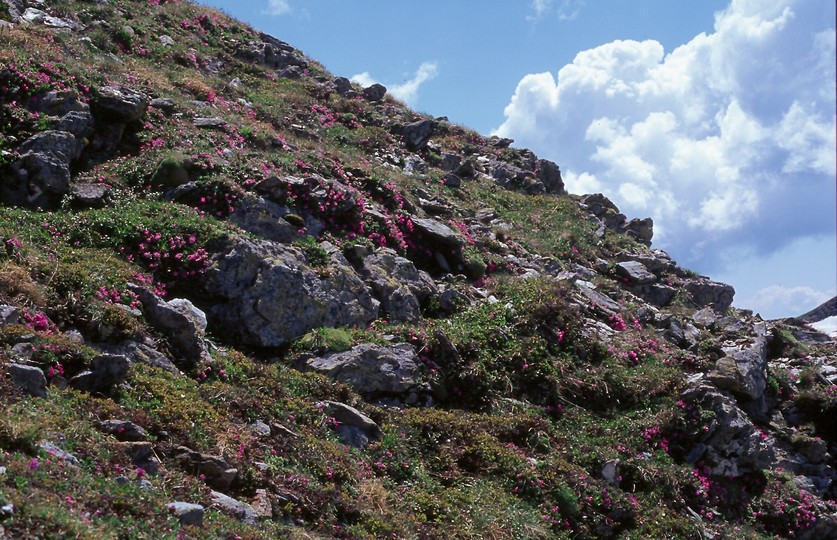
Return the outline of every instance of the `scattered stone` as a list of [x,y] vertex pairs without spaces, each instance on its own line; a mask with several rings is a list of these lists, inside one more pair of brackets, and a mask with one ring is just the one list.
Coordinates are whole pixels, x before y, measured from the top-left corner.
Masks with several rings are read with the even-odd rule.
[[204,474],[207,484],[218,490],[228,490],[238,473],[237,469],[233,467],[221,457],[204,454],[197,452],[186,447],[181,446],[176,451],[176,458],[178,462],[184,469],[193,474],[197,475]]
[[14,505],[11,503],[7,503],[0,506],[0,521],[6,520],[14,515]]
[[202,505],[178,501],[167,504],[168,511],[178,518],[180,525],[195,525],[202,528],[205,510]]
[[641,262],[635,261],[627,261],[617,263],[615,269],[617,274],[628,280],[630,285],[640,285],[652,283],[657,281],[657,277],[649,271]]
[[433,120],[423,120],[403,126],[402,134],[402,139],[410,150],[421,150],[426,146],[430,138],[436,131],[438,127],[438,123]]
[[36,367],[22,364],[13,363],[9,365],[9,371],[14,385],[22,389],[33,396],[43,398],[47,397],[47,383],[46,378],[42,370]]
[[271,427],[261,420],[257,420],[249,425],[250,430],[256,435],[260,437],[269,437],[271,434]]
[[74,202],[86,207],[100,208],[105,205],[104,199],[110,188],[106,184],[88,183],[80,183],[72,186],[71,190],[71,194]]
[[121,444],[125,451],[131,458],[134,466],[142,469],[150,474],[155,474],[159,471],[160,462],[155,453],[152,444],[147,441],[128,441]]
[[301,369],[315,371],[333,379],[347,384],[363,395],[368,396],[404,394],[417,386],[419,382],[420,372],[415,348],[408,344],[401,344],[390,347],[371,344],[362,344],[354,347],[348,351],[328,354],[322,357],[302,357],[296,365]]
[[369,101],[374,102],[381,101],[384,97],[387,91],[386,87],[380,84],[376,83],[364,89],[362,94],[365,99]]
[[217,491],[211,491],[211,499],[214,505],[218,507],[223,511],[228,512],[242,522],[249,525],[256,525],[259,520],[259,515],[252,506],[222,493]]
[[130,368],[130,362],[128,358],[121,355],[107,354],[103,354],[94,358],[91,364],[91,369],[84,371],[73,377],[70,381],[70,385],[79,390],[90,392],[107,392],[116,386],[124,382],[128,375]]
[[18,323],[20,319],[20,310],[14,306],[6,305],[0,305],[0,326],[14,324]]
[[139,121],[146,112],[150,100],[145,94],[123,86],[113,85],[103,87],[98,90],[94,105],[97,118],[101,116],[110,121],[122,123],[129,123]]
[[380,427],[370,418],[351,406],[339,402],[329,401],[325,401],[324,404],[327,413],[340,423],[336,429],[341,441],[345,444],[352,447],[361,449],[366,447],[372,441],[379,439],[382,434]]
[[62,461],[73,467],[79,468],[80,464],[79,460],[73,455],[52,443],[47,441],[42,441],[38,443],[38,447],[49,454],[53,457]]
[[226,121],[218,117],[197,117],[193,119],[193,125],[197,127],[204,128],[222,128],[228,125]]
[[451,153],[443,153],[441,161],[439,166],[442,170],[450,172],[456,172],[459,168],[461,164],[461,158],[459,155]]
[[186,299],[177,299],[167,302],[151,291],[144,287],[129,283],[128,288],[136,294],[143,307],[143,311],[150,324],[165,334],[187,362],[196,362],[210,358],[203,338],[207,323],[205,314]]
[[173,100],[168,98],[156,98],[151,100],[149,106],[160,109],[167,112],[171,112],[175,108],[175,104]]
[[118,441],[143,441],[147,440],[148,434],[142,427],[130,421],[114,419],[102,421],[99,425],[102,430],[115,436]]
[[259,517],[266,519],[271,519],[273,516],[272,504],[269,496],[267,490],[259,488],[255,490],[255,495],[251,503],[253,509]]

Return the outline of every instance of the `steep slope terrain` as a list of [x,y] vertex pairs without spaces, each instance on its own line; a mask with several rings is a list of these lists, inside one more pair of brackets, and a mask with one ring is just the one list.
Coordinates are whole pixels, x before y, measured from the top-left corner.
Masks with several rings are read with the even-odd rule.
[[216,12],[181,0],[1,0],[0,5],[0,333],[0,537],[19,538],[837,538],[837,357],[833,340],[796,320],[772,321],[732,308],[733,288],[681,268],[662,251],[651,249],[652,221],[626,218],[604,195],[566,195],[558,166],[501,140],[410,111],[378,85],[363,89],[331,74],[289,45]]

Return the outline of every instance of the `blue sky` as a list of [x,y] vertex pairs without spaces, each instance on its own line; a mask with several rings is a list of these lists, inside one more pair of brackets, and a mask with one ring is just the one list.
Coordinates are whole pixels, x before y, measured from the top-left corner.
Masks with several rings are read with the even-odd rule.
[[834,295],[837,278],[835,115],[835,6],[833,0],[634,0],[628,3],[599,0],[426,0],[422,2],[367,0],[357,3],[343,0],[213,0],[204,2],[294,45],[332,72],[364,83],[379,82],[418,111],[445,117],[485,134],[500,133],[560,165],[569,189],[574,193],[604,192],[630,217],[654,217],[656,247],[663,249],[684,266],[735,286],[737,307],[753,309],[768,318],[800,314]]

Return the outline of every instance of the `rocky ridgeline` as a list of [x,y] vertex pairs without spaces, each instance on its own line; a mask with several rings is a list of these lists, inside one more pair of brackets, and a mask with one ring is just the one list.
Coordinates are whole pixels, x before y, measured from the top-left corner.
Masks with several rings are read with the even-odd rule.
[[[365,158],[408,179],[432,177],[451,194],[480,183],[533,196],[570,200],[594,239],[623,238],[619,249],[559,257],[531,249],[509,239],[508,226],[493,208],[468,209],[430,185],[402,194],[392,185],[404,226],[399,234],[371,236],[372,242],[339,245],[335,230],[362,237],[361,223],[378,231],[393,230],[393,209],[357,187],[373,180],[367,172],[354,168],[330,175],[301,166],[291,173],[267,173],[231,202],[228,233],[206,245],[206,262],[183,297],[167,297],[150,283],[128,283],[134,303],[119,309],[154,330],[158,339],[108,339],[62,321],[60,326],[25,302],[0,305],[0,327],[29,327],[6,348],[4,369],[16,387],[41,399],[68,386],[91,394],[110,395],[125,384],[136,364],[154,365],[176,374],[212,369],[215,340],[289,362],[298,370],[317,373],[348,386],[368,404],[387,408],[456,406],[428,381],[424,350],[393,338],[353,344],[341,351],[287,352],[290,345],[322,328],[365,328],[381,321],[420,325],[427,312],[442,319],[481,305],[499,303],[485,284],[487,263],[468,254],[475,249],[491,249],[491,264],[502,263],[505,275],[522,280],[547,280],[566,288],[566,304],[578,313],[580,340],[606,348],[616,343],[629,324],[654,332],[681,358],[704,366],[685,375],[679,398],[684,410],[709,412],[710,420],[681,444],[681,462],[700,465],[704,475],[734,483],[765,470],[788,470],[817,513],[815,524],[800,531],[805,539],[837,537],[837,518],[824,502],[837,497],[835,410],[814,410],[788,398],[800,378],[815,379],[836,388],[837,362],[832,340],[797,321],[765,321],[749,312],[731,309],[733,288],[681,268],[665,252],[652,248],[653,224],[650,219],[627,219],[605,195],[567,195],[557,165],[526,150],[514,150],[509,139],[477,138],[455,146],[449,141],[463,132],[445,119],[420,118],[399,108],[396,120],[387,120],[393,143],[378,147]],[[87,96],[68,89],[38,92],[27,105],[46,127],[10,147],[2,178],[2,199],[9,206],[46,210],[107,208],[114,194],[108,183],[92,182],[85,172],[136,151],[137,140],[152,112],[201,130],[228,130],[228,120],[210,103],[184,103],[178,96],[122,83],[92,88]],[[271,517],[270,504],[300,504],[293,493],[258,489],[243,501],[227,495],[243,471],[224,457],[150,438],[141,425],[118,417],[102,420],[99,428],[119,440],[135,465],[154,476],[163,464],[203,478],[212,490],[209,503],[251,525]],[[313,63],[287,44],[263,33],[256,39],[240,42],[230,57],[268,70],[280,79],[301,80],[325,102],[332,93],[388,114],[396,107],[380,84],[363,89],[345,79],[316,71]],[[73,373],[55,373],[33,361],[38,332],[47,331],[96,351],[90,362]],[[381,438],[383,426],[350,404],[328,399],[317,405],[336,421],[341,442],[361,450]],[[204,196],[192,165],[185,162],[160,164],[148,181],[161,200],[193,205]],[[50,15],[47,3],[5,0],[12,27],[45,26],[83,40],[86,26],[71,15]],[[183,524],[202,524],[205,506],[177,500],[168,509]],[[285,425],[258,421],[250,427],[257,437],[300,437]],[[462,352],[441,332],[434,337],[439,357],[459,358]],[[319,139],[311,125],[292,123],[284,127],[302,139]],[[230,59],[208,58],[203,70],[219,74]],[[621,466],[618,460],[605,463],[601,475],[615,479]],[[293,145],[275,138],[269,152],[293,152]],[[52,445],[46,451],[71,463],[72,455]],[[233,78],[228,87],[244,84]]]

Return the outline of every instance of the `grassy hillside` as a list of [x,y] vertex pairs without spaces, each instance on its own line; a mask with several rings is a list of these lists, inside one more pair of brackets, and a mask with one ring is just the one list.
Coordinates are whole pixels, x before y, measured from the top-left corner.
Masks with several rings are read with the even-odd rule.
[[[178,0],[0,1],[0,130],[0,401],[0,537],[23,538],[824,538],[836,533],[837,358],[833,342],[796,321],[770,321],[730,308],[731,289],[685,269],[649,246],[651,236],[604,201],[565,194],[557,167],[506,141],[416,113],[391,97],[342,82],[304,54],[214,10]],[[317,366],[369,350],[378,355],[330,370]]]

